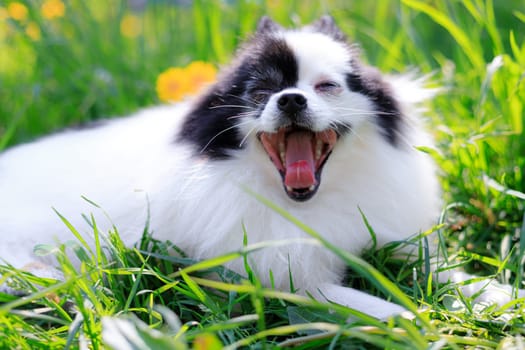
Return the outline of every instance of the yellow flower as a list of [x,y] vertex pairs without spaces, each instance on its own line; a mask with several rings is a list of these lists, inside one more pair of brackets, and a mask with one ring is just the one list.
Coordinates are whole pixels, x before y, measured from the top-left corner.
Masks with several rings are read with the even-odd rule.
[[169,68],[158,76],[156,84],[156,89],[159,99],[164,102],[175,101],[181,100],[185,96],[188,94],[190,85],[188,77],[184,69],[180,68]]
[[47,19],[51,19],[63,17],[65,13],[65,7],[64,3],[60,0],[47,0],[42,4],[41,8],[41,12],[43,17]]
[[123,36],[130,38],[134,38],[140,35],[142,30],[141,25],[140,19],[136,16],[132,14],[126,14],[122,19],[120,23],[120,30]]
[[21,3],[17,2],[11,2],[8,6],[7,10],[10,17],[18,21],[23,21],[27,18],[28,12],[28,10],[26,6]]
[[38,25],[34,22],[30,22],[27,26],[25,31],[28,36],[35,41],[37,41],[40,39],[41,35],[40,29]]
[[196,61],[183,68],[171,68],[160,74],[157,80],[156,89],[160,100],[165,102],[172,101],[177,101],[189,95],[195,94],[197,92],[204,86],[214,81],[216,76],[216,70],[214,66],[208,63]]
[[208,63],[200,61],[195,61],[187,66],[185,69],[191,86],[190,87],[192,93],[198,92],[202,88],[206,85],[215,81],[217,72],[215,67]]

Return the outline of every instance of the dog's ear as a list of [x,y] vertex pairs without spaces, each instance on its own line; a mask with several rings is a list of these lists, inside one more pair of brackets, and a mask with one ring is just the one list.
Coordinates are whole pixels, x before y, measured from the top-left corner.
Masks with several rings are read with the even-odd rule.
[[267,16],[263,16],[259,21],[258,25],[257,26],[256,35],[262,35],[266,34],[280,31],[283,29],[282,27]]
[[346,36],[337,25],[333,17],[329,15],[325,15],[311,25],[311,28],[315,31],[325,34],[333,38],[334,40],[342,42],[346,42]]

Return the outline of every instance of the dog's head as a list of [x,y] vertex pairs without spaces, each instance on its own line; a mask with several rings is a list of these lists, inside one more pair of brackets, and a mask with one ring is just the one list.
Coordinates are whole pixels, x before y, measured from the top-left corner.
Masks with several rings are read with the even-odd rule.
[[351,45],[331,17],[325,16],[313,24],[297,30],[286,30],[266,17],[261,20],[256,33],[239,51],[236,59],[230,67],[224,71],[220,80],[204,94],[187,117],[178,138],[195,146],[198,153],[214,159],[235,158],[235,151],[243,149],[248,142],[256,142],[267,154],[282,179],[284,190],[290,198],[296,201],[305,201],[314,196],[321,182],[322,170],[341,138],[347,137],[366,123],[372,123],[387,142],[396,146],[401,120],[399,108],[388,87],[376,70],[366,67],[359,62],[356,47]]

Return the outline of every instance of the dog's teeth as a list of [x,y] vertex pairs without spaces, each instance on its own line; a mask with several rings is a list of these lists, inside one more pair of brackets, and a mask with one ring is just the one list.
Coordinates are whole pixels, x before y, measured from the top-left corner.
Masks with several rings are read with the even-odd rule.
[[309,190],[312,191],[315,189],[315,185],[313,185],[309,187]]
[[315,154],[315,159],[318,160],[320,159],[322,152],[322,148],[323,144],[321,140],[318,139],[316,143]]
[[285,146],[284,142],[279,142],[279,153],[281,160],[281,161],[284,165],[285,161]]
[[289,192],[292,192],[293,190],[290,186],[286,186],[286,190]]

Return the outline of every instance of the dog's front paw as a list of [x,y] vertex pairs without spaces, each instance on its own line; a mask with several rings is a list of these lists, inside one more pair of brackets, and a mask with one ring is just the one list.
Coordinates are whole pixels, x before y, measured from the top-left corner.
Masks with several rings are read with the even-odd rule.
[[521,289],[516,290],[513,286],[501,284],[493,281],[482,287],[482,289],[478,293],[474,293],[474,303],[496,304],[502,306],[512,301],[512,300],[525,298],[525,290]]
[[479,281],[479,278],[462,271],[452,270],[446,270],[439,273],[438,280],[443,283],[451,282],[456,283],[458,288],[464,296],[471,298],[474,304],[496,305],[503,306],[513,300],[525,298],[525,290],[521,289],[515,289],[512,285],[501,284],[495,281],[487,280]]
[[319,292],[316,298],[321,301],[327,301],[339,304],[369,315],[378,319],[384,321],[393,316],[400,316],[412,320],[415,316],[415,315],[401,306],[368,294],[355,289],[333,284],[324,284],[319,287]]

